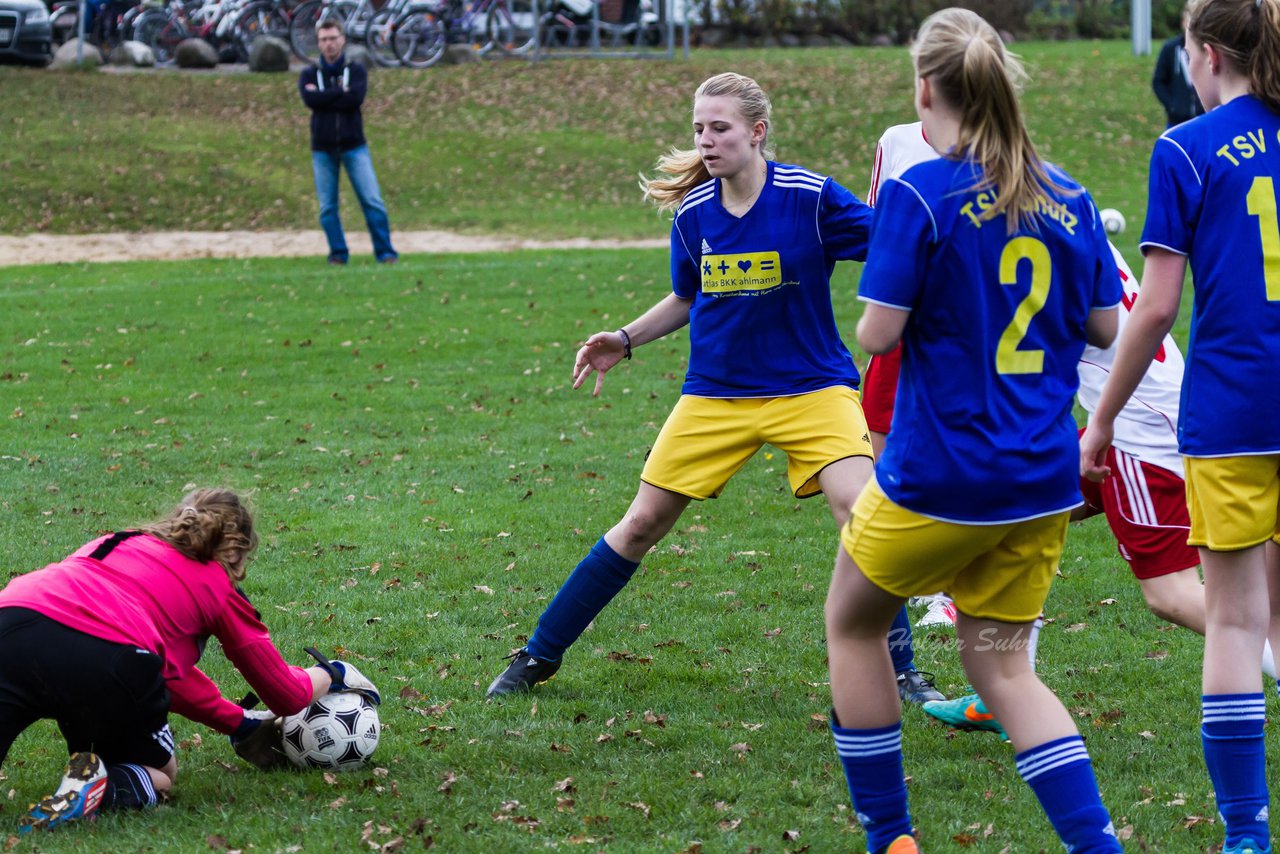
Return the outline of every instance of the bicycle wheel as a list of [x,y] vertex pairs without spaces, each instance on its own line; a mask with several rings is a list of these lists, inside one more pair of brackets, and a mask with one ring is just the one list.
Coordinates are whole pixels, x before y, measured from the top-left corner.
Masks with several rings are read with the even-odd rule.
[[435,64],[444,54],[447,43],[447,31],[437,13],[431,9],[411,9],[399,17],[393,25],[391,40],[395,55],[404,66],[414,68],[425,68]]
[[399,14],[399,9],[388,6],[375,14],[368,24],[365,35],[365,45],[375,63],[382,67],[394,67],[400,65],[400,61],[395,52],[393,41],[396,20]]
[[509,55],[526,53],[533,49],[535,38],[535,26],[532,0],[497,0],[486,14],[485,29],[489,43],[489,49],[495,47],[503,53]]
[[316,39],[315,27],[319,20],[328,13],[329,5],[323,0],[307,0],[296,7],[289,24],[289,41],[294,54],[304,61],[314,62],[319,55],[318,46]]
[[270,36],[280,38],[288,38],[289,22],[277,6],[269,0],[252,0],[241,9],[234,23],[231,39],[240,61],[247,62],[253,40],[261,36]]
[[134,39],[148,45],[152,50],[158,63],[171,62],[176,45],[188,37],[188,33],[180,21],[161,8],[144,12],[134,23]]

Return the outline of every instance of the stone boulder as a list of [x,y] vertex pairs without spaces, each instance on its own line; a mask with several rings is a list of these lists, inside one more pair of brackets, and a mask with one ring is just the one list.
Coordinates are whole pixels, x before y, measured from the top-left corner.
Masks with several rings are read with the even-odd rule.
[[279,38],[267,35],[255,38],[249,47],[248,65],[250,72],[286,72],[290,69],[291,49],[288,43]]
[[[77,61],[77,49],[78,39],[72,38],[57,49],[49,67],[55,69],[76,67]],[[104,60],[98,48],[94,45],[86,41],[84,45],[81,63],[84,67],[95,68],[104,64]]]
[[174,62],[179,68],[210,69],[217,67],[219,57],[217,52],[208,42],[198,38],[189,38],[180,42],[174,50]]
[[119,66],[142,67],[155,67],[156,59],[153,49],[144,43],[136,41],[126,41],[119,44],[110,52],[108,60],[111,64]]

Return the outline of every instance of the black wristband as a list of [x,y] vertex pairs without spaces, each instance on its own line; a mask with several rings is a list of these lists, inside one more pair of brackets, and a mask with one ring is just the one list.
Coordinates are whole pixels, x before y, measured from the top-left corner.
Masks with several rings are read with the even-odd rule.
[[624,358],[628,360],[632,359],[632,349],[631,340],[629,335],[624,328],[619,328],[618,333],[623,338],[624,354]]

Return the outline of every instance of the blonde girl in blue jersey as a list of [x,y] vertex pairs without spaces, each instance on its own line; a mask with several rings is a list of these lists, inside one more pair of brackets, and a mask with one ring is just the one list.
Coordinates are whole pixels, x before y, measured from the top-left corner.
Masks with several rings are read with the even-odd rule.
[[[1277,508],[1280,495],[1280,219],[1277,215],[1277,187],[1280,182],[1280,0],[1192,0],[1187,9],[1186,44],[1192,81],[1208,113],[1170,129],[1155,143],[1151,160],[1148,213],[1140,245],[1145,255],[1143,290],[1120,341],[1114,367],[1081,443],[1081,473],[1096,480],[1110,474],[1103,462],[1116,417],[1178,315],[1188,261],[1194,283],[1194,306],[1182,393],[1179,446],[1184,458],[1192,544],[1200,549],[1206,597],[1206,637],[1202,683],[1202,743],[1226,836],[1224,854],[1271,852],[1263,732],[1265,705],[1258,665],[1280,587],[1272,541],[1280,531]],[[1268,548],[1273,572],[1268,608]]]
[[[674,213],[671,241],[672,292],[622,329],[592,334],[578,353],[573,371],[575,389],[596,372],[595,394],[601,391],[604,374],[632,355],[632,350],[688,325],[690,346],[689,365],[681,396],[647,457],[637,494],[622,519],[593,546],[548,605],[527,644],[488,688],[490,697],[528,690],[557,672],[563,654],[630,579],[644,555],[671,529],[690,501],[717,497],[737,470],[766,442],[787,453],[789,482],[797,498],[823,494],[841,525],[872,468],[870,443],[856,390],[859,378],[851,355],[841,340],[831,302],[830,277],[837,260],[865,258],[871,210],[833,179],[771,160],[771,104],[755,80],[729,72],[706,80],[695,93],[693,115],[694,150],[675,150],[659,161],[659,176],[642,181],[646,196],[662,210]],[[904,691],[919,701],[942,697],[911,668],[908,621],[903,610],[892,640]]]
[[1034,791],[1058,835],[1074,854],[1121,851],[1098,791],[1088,754],[1069,713],[1032,670],[1024,648],[1056,570],[1071,509],[1080,503],[1076,428],[1072,413],[1079,359],[1087,342],[1106,347],[1114,338],[1121,287],[1099,218],[1088,195],[1064,172],[1040,160],[1024,128],[1015,84],[1021,69],[990,25],[971,11],[947,8],[924,21],[912,51],[916,78],[916,106],[926,137],[942,157],[912,167],[883,185],[877,199],[871,245],[858,294],[867,304],[856,333],[863,349],[878,355],[902,343],[902,367],[890,441],[842,536],[826,608],[835,743],[870,852],[916,853],[902,766],[900,709],[881,638],[895,611],[910,596],[947,589],[958,607],[957,635],[965,671],[1016,747],[1018,772]]

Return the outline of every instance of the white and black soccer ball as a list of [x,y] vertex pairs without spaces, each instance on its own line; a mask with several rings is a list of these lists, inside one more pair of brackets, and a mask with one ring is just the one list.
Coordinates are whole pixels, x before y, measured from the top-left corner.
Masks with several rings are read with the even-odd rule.
[[380,723],[376,707],[362,694],[345,692],[323,695],[297,714],[284,718],[282,728],[284,753],[292,765],[300,769],[355,770],[369,761],[379,741]]
[[1117,235],[1123,233],[1126,227],[1126,222],[1125,218],[1121,212],[1112,208],[1100,210],[1099,215],[1105,230],[1110,235]]

